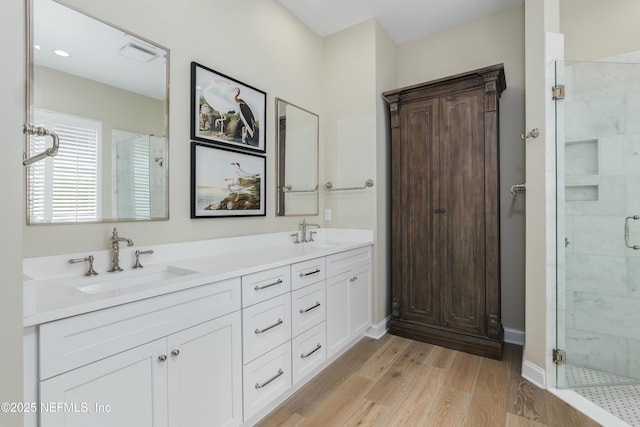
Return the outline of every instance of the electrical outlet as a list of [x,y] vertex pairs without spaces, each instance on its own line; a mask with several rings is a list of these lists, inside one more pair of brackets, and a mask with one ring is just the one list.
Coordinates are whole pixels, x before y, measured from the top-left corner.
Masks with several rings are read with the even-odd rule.
[[332,219],[332,210],[330,208],[326,208],[325,211],[324,218],[325,216],[325,221],[331,221]]

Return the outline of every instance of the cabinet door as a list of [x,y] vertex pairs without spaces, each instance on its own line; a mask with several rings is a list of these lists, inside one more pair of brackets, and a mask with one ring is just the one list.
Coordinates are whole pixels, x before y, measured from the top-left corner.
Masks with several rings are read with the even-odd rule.
[[168,381],[169,389],[169,425],[173,427],[224,426],[236,426],[242,424],[242,376],[241,353],[241,317],[240,310],[172,335],[167,338],[167,345],[169,361]]
[[357,267],[350,271],[349,278],[349,318],[350,340],[364,333],[371,324],[371,267],[369,263],[365,265]]
[[88,426],[97,427],[129,426],[144,427],[167,427],[167,361],[160,360],[159,356],[166,355],[166,339],[160,339],[40,382],[40,402],[48,407],[40,413],[40,426],[45,427],[84,427]]
[[485,261],[485,153],[483,88],[442,97],[441,101],[440,182],[440,195],[444,203],[445,214],[441,215],[443,222],[440,237],[441,255],[440,259],[442,300],[442,325],[460,331],[484,335]]
[[327,330],[327,359],[335,354],[349,342],[350,335],[349,322],[349,278],[351,277],[349,272],[327,279],[327,314],[326,318]]
[[438,324],[440,320],[439,256],[442,250],[438,242],[438,234],[441,226],[443,206],[439,197],[439,171],[440,167],[439,148],[439,100],[435,98],[400,106],[400,140],[399,155],[393,156],[392,163],[394,182],[393,192],[399,199],[399,203],[394,203],[392,210],[393,222],[393,269],[400,272],[400,277],[394,277],[394,299],[400,298],[400,318],[430,324]]

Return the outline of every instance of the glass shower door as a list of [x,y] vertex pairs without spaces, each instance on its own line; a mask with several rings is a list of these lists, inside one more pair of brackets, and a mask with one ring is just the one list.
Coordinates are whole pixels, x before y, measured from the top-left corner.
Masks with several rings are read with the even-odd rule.
[[557,366],[557,386],[570,388],[640,383],[640,247],[640,64],[628,62],[631,58],[622,58],[623,62],[560,62],[556,64],[556,84],[564,86],[564,99],[556,100],[557,203],[557,348],[565,353],[565,363]]

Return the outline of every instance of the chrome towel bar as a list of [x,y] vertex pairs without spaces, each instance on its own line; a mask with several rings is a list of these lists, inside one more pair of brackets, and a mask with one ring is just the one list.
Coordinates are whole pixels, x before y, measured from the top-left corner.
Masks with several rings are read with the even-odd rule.
[[52,146],[41,153],[26,159],[26,152],[24,156],[23,165],[29,165],[43,159],[47,157],[51,157],[55,156],[58,152],[59,146],[59,138],[57,134],[42,127],[37,127],[30,125],[24,125],[23,130],[23,134],[42,136],[50,136],[52,139]]
[[369,187],[373,187],[374,183],[373,179],[369,179],[365,182],[364,186],[358,187],[356,187],[334,188],[332,183],[331,182],[327,182],[324,187],[325,187],[325,191],[338,191],[359,190],[363,190]]
[[292,184],[288,184],[282,187],[282,191],[285,193],[309,193],[316,192],[318,189],[318,185],[314,186],[316,187],[312,189],[297,190],[293,190]]

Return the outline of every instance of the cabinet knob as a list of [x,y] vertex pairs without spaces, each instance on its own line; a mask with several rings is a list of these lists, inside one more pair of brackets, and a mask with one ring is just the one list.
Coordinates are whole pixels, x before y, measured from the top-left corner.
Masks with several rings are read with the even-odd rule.
[[172,350],[171,354],[174,356],[178,356],[180,353],[181,352],[177,349],[173,349],[175,350]]
[[164,355],[161,355],[158,357],[159,361],[163,362],[166,361],[167,357],[167,356],[163,354]]
[[357,280],[359,278],[356,276],[354,276],[349,279],[351,283],[352,282],[353,282]]

